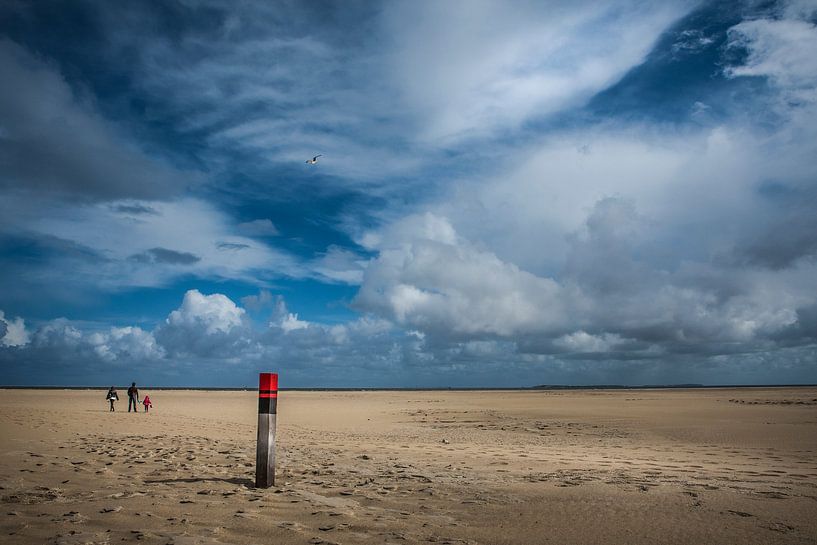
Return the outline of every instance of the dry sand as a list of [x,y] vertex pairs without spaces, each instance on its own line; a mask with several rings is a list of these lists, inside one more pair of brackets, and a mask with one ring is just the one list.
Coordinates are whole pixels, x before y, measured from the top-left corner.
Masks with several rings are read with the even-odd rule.
[[104,391],[0,391],[1,544],[109,544],[138,541],[151,544],[464,543],[497,544],[817,543],[817,389],[763,389],[495,392],[282,392],[279,401],[278,486],[267,490],[253,490],[256,419],[256,392],[150,391],[155,408],[150,414],[127,414],[124,400],[109,414]]

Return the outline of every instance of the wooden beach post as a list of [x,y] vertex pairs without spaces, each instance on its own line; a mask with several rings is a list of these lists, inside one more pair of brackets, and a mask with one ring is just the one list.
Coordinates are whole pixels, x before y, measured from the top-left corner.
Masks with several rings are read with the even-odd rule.
[[261,373],[259,379],[258,408],[258,424],[256,466],[256,488],[267,488],[275,484],[275,442],[278,386],[278,373]]

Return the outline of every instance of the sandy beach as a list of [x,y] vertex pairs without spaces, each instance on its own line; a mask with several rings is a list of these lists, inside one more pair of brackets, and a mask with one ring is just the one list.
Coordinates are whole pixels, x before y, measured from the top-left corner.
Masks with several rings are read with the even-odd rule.
[[150,414],[128,414],[126,401],[119,401],[116,413],[108,413],[104,389],[89,391],[2,390],[0,396],[2,542],[20,544],[108,544],[139,541],[150,544],[367,544],[448,543],[452,544],[817,543],[817,388],[766,389],[456,392],[282,392],[279,400],[277,486],[263,490],[253,489],[257,405],[255,392],[149,391],[154,407]]

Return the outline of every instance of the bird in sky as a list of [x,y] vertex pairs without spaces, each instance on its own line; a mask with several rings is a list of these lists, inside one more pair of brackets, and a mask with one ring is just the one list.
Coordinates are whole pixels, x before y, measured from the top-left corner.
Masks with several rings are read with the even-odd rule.
[[314,156],[312,159],[305,161],[307,164],[315,164],[318,162],[318,158],[322,156],[322,154],[321,154]]

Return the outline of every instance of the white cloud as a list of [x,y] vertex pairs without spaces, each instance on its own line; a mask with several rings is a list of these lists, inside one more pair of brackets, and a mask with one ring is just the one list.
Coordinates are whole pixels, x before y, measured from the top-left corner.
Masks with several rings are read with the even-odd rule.
[[627,70],[641,62],[659,36],[671,22],[685,13],[692,5],[688,2],[665,2],[648,4],[624,1],[600,5],[596,2],[521,3],[511,6],[504,2],[418,2],[391,4],[383,13],[388,43],[392,46],[389,54],[390,72],[402,99],[416,117],[413,121],[421,139],[439,143],[516,128],[527,119],[545,116],[578,105],[622,76]]
[[746,54],[741,64],[726,66],[725,73],[730,77],[753,76],[767,78],[772,87],[778,90],[779,95],[767,97],[769,105],[765,108],[789,120],[794,127],[799,123],[806,134],[801,137],[814,137],[814,128],[810,120],[817,116],[817,40],[817,26],[814,21],[817,9],[813,3],[803,2],[786,2],[779,18],[746,20],[730,28],[728,32],[730,49]]
[[744,22],[729,28],[730,46],[746,48],[749,52],[748,57],[742,65],[728,67],[727,73],[733,76],[765,76],[771,78],[775,84],[785,87],[791,87],[803,89],[814,88],[817,83],[817,57],[814,53],[817,49],[817,25],[807,20],[787,19],[780,20],[758,19]]
[[[585,218],[584,225],[569,236],[558,276],[536,275],[498,257],[495,253],[457,234],[448,219],[430,214],[412,216],[367,239],[377,242],[379,255],[368,267],[355,303],[360,309],[378,314],[437,339],[484,339],[485,335],[524,341],[526,351],[551,353],[547,338],[563,351],[590,353],[624,350],[640,357],[662,353],[662,344],[684,351],[692,347],[703,352],[735,351],[735,346],[752,347],[797,322],[797,310],[814,304],[816,283],[806,278],[817,271],[817,263],[806,262],[785,271],[743,269],[708,263],[710,256],[691,247],[688,261],[663,261],[663,238],[676,236],[673,232],[655,231],[655,221],[639,213],[633,203],[621,198],[599,199]],[[607,332],[596,336],[586,333],[587,329]]]
[[[512,385],[544,383],[655,382],[655,368],[660,367],[668,374],[662,380],[688,381],[708,365],[716,365],[720,372],[713,380],[710,369],[706,369],[707,380],[734,381],[737,376],[757,382],[773,372],[778,379],[783,376],[800,380],[813,358],[813,350],[792,349],[787,356],[795,359],[783,365],[771,355],[775,348],[761,345],[746,356],[733,357],[727,349],[718,360],[682,360],[671,364],[655,363],[646,368],[621,361],[629,357],[636,360],[648,358],[661,362],[679,358],[658,345],[639,342],[614,333],[590,334],[581,329],[555,338],[551,346],[537,349],[534,343],[481,338],[450,341],[418,331],[402,331],[388,321],[371,316],[333,325],[311,322],[308,327],[289,328],[282,325],[299,320],[280,296],[273,296],[280,320],[263,329],[251,328],[242,309],[222,294],[202,295],[192,291],[186,294],[181,306],[151,333],[138,327],[117,327],[106,330],[87,330],[87,325],[60,319],[42,324],[32,335],[32,342],[19,348],[0,347],[0,359],[4,372],[30,378],[33,371],[55,376],[77,370],[77,381],[88,381],[88,373],[116,380],[124,366],[157,377],[175,377],[185,374],[182,384],[246,385],[258,367],[279,369],[291,385],[316,386],[398,385],[481,385],[489,377],[493,385]],[[564,353],[570,361],[555,358],[554,353]],[[683,370],[670,367],[682,364]]]
[[368,260],[355,253],[337,246],[332,245],[321,255],[317,259],[313,260],[309,266],[310,270],[324,279],[333,282],[337,282],[349,284],[360,284],[363,277],[363,272],[368,262]]
[[65,318],[58,318],[47,323],[37,329],[32,336],[32,345],[37,347],[66,348],[73,350],[79,346],[83,339],[83,332]]
[[[502,259],[539,274],[553,274],[561,268],[569,248],[568,235],[580,229],[596,203],[608,197],[622,196],[631,199],[642,215],[662,219],[659,228],[686,222],[690,216],[719,218],[726,214],[747,214],[752,206],[754,184],[775,170],[766,154],[788,153],[783,144],[771,153],[765,148],[769,142],[759,141],[740,129],[717,127],[708,132],[690,134],[687,130],[674,133],[665,128],[614,125],[590,127],[553,133],[524,147],[505,159],[497,172],[454,184],[431,209],[448,218],[463,236],[492,250]],[[714,236],[703,243],[711,245],[719,239]]]
[[305,321],[299,320],[297,314],[289,313],[281,319],[278,325],[284,332],[289,332],[309,327],[309,322]]
[[567,318],[562,300],[563,292],[551,279],[537,277],[499,259],[490,252],[479,250],[458,237],[447,219],[430,214],[408,218],[391,229],[381,239],[378,258],[369,265],[355,303],[365,310],[379,313],[405,326],[429,332],[440,328],[443,332],[508,335],[530,331],[546,331],[560,326]]
[[26,328],[24,320],[19,316],[14,319],[6,318],[4,312],[0,309],[0,322],[3,326],[2,332],[4,333],[0,338],[0,343],[4,346],[15,347],[24,346],[30,342],[30,335]]
[[197,290],[193,289],[186,292],[182,304],[178,309],[171,312],[166,321],[168,325],[174,327],[200,330],[207,335],[219,333],[229,333],[233,328],[241,326],[245,314],[245,310],[237,306],[227,297],[221,294],[204,295]]
[[707,35],[701,30],[695,29],[689,30],[690,29],[679,32],[676,41],[672,45],[671,50],[676,57],[685,54],[694,54],[704,49],[714,42],[714,38]]
[[554,341],[555,345],[569,352],[586,353],[599,353],[608,352],[624,341],[620,335],[612,334],[593,335],[581,330],[570,334],[561,336]]
[[237,305],[227,296],[217,293],[205,295],[195,289],[187,291],[179,308],[170,312],[164,323],[156,327],[153,332],[158,344],[163,348],[170,359],[176,358],[213,361],[219,361],[225,364],[235,364],[240,361],[242,355],[254,353],[255,339],[245,310]]
[[279,328],[285,333],[302,329],[306,329],[310,326],[309,322],[298,319],[298,314],[289,312],[285,301],[282,296],[278,296],[273,299],[275,299],[274,308],[271,319],[268,326],[272,328]]
[[150,362],[161,359],[165,356],[165,351],[157,342],[151,331],[147,332],[138,327],[127,326],[125,327],[113,327],[107,332],[96,332],[88,335],[87,341],[99,357],[105,360],[146,361]]

